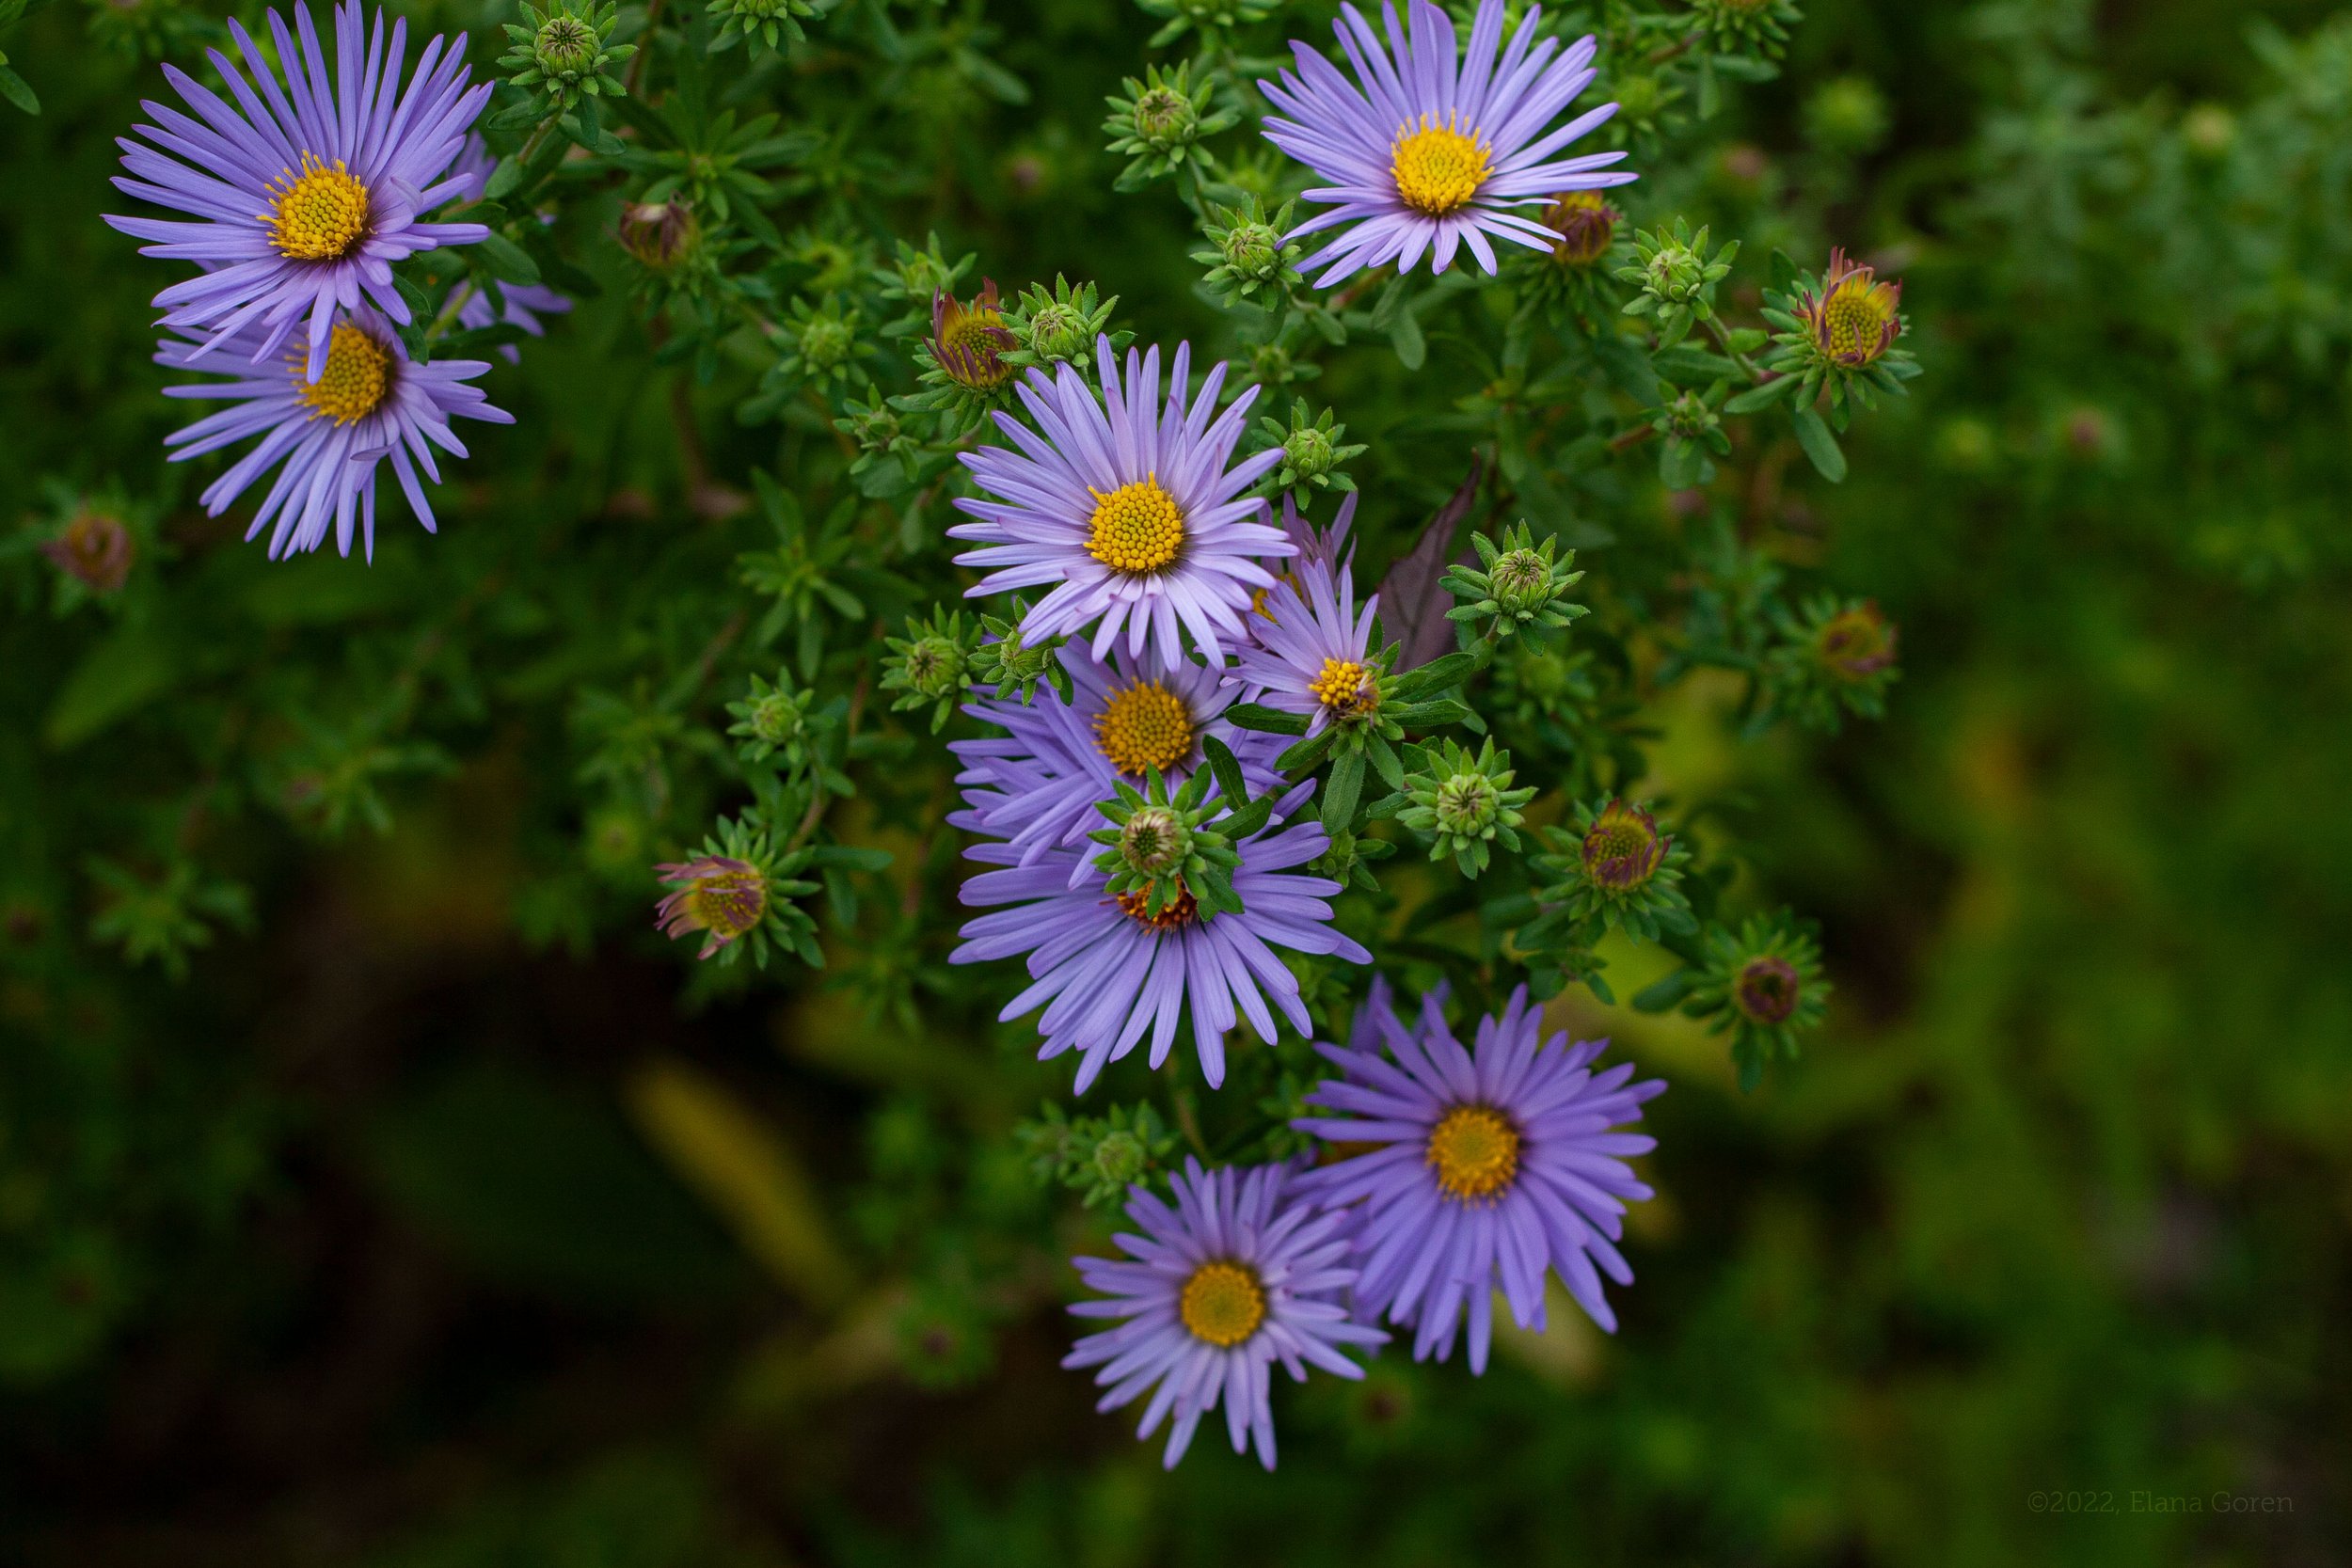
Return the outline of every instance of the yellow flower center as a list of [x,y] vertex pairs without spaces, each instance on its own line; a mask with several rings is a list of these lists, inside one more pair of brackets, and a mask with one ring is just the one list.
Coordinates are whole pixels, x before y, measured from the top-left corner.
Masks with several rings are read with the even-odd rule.
[[283,189],[275,182],[270,188],[278,194],[275,213],[262,215],[271,225],[273,245],[285,257],[307,261],[333,261],[349,253],[366,232],[369,206],[369,190],[338,160],[329,167],[304,152],[299,178],[286,170]]
[[1445,125],[1438,125],[1424,113],[1418,127],[1402,131],[1392,146],[1391,167],[1400,198],[1412,208],[1435,217],[1458,210],[1472,198],[1488,175],[1491,149],[1474,131],[1467,133],[1455,127],[1452,114]]
[[1886,329],[1896,315],[1887,288],[1865,277],[1846,280],[1831,293],[1823,307],[1827,352],[1841,363],[1863,364],[1876,359],[1886,346]]
[[1251,1338],[1266,1317],[1263,1290],[1250,1270],[1236,1262],[1217,1260],[1202,1264],[1187,1280],[1180,1295],[1179,1307],[1181,1322],[1196,1338],[1219,1348],[1231,1348]]
[[385,400],[390,385],[390,356],[389,351],[365,331],[345,322],[333,328],[326,361],[319,380],[313,384],[305,378],[306,357],[298,355],[294,359],[294,379],[299,398],[318,415],[328,417],[340,425],[349,425],[373,412]]
[[1155,473],[1145,481],[1127,483],[1107,495],[1089,489],[1099,502],[1092,517],[1089,550],[1096,559],[1118,571],[1137,574],[1154,572],[1175,561],[1184,537],[1184,517],[1172,496],[1157,483]]
[[1139,778],[1154,768],[1164,773],[1190,754],[1196,729],[1184,701],[1157,681],[1139,681],[1111,695],[1093,722],[1101,752],[1120,772]]
[[1377,706],[1377,685],[1368,679],[1365,668],[1359,663],[1327,658],[1318,676],[1310,685],[1310,690],[1323,705],[1343,718],[1369,711]]
[[1521,1134],[1502,1114],[1486,1106],[1461,1105],[1448,1112],[1430,1132],[1425,1161],[1435,1169],[1440,1188],[1450,1196],[1465,1202],[1490,1198],[1510,1185],[1517,1175]]

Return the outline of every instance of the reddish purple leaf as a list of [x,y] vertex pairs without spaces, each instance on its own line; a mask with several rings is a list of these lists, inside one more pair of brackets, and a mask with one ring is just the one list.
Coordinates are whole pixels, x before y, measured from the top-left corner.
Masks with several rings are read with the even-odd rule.
[[1471,513],[1485,471],[1482,454],[1473,451],[1470,471],[1451,499],[1437,511],[1412,550],[1393,562],[1379,587],[1380,615],[1384,636],[1399,644],[1397,673],[1413,669],[1453,651],[1457,641],[1454,624],[1444,618],[1454,600],[1440,580],[1454,560],[1473,563],[1476,557],[1467,550],[1456,559],[1452,543],[1461,523]]

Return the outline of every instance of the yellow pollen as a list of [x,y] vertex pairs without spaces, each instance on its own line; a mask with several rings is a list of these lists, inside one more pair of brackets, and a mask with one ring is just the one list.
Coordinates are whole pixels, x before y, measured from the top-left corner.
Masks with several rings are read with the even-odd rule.
[[1391,168],[1401,200],[1425,214],[1438,217],[1460,209],[1473,198],[1488,175],[1491,149],[1474,130],[1467,133],[1457,128],[1450,112],[1446,125],[1438,125],[1424,113],[1418,126],[1401,132],[1392,146]]
[[1154,768],[1165,773],[1190,754],[1196,731],[1185,703],[1157,681],[1139,681],[1111,695],[1093,722],[1101,752],[1121,773],[1139,778]]
[[1366,679],[1367,672],[1360,663],[1326,658],[1318,676],[1310,685],[1310,691],[1326,707],[1343,718],[1368,711],[1377,705],[1377,686]]
[[1489,1199],[1509,1186],[1517,1175],[1521,1134],[1502,1113],[1482,1105],[1460,1105],[1448,1112],[1429,1133],[1426,1163],[1435,1169],[1440,1189],[1448,1196],[1464,1202]]
[[1089,548],[1093,557],[1117,571],[1137,574],[1154,572],[1175,561],[1184,537],[1184,517],[1173,498],[1157,483],[1155,473],[1145,481],[1127,483],[1107,495],[1089,489],[1099,502],[1092,517]]
[[1219,1348],[1230,1348],[1248,1340],[1258,1329],[1265,1318],[1265,1299],[1263,1288],[1249,1269],[1234,1261],[1216,1260],[1202,1264],[1184,1284],[1180,1296],[1179,1310],[1184,1326],[1198,1338]]
[[1842,362],[1864,362],[1876,357],[1883,350],[1886,328],[1895,317],[1884,288],[1866,277],[1847,279],[1830,293],[1823,307],[1828,353]]
[[333,328],[326,361],[319,380],[313,384],[306,378],[307,356],[297,355],[292,359],[294,379],[299,398],[313,410],[313,417],[325,415],[340,425],[349,425],[373,412],[385,400],[390,386],[390,356],[388,351],[364,330],[345,323]]
[[285,257],[307,261],[333,261],[349,253],[365,234],[369,211],[369,191],[339,159],[329,167],[305,151],[299,177],[288,170],[270,188],[278,195],[275,213],[261,214],[271,226],[273,245]]

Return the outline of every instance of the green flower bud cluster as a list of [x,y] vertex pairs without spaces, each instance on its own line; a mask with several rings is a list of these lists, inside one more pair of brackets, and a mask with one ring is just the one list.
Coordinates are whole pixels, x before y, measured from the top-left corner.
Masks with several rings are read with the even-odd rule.
[[892,712],[931,705],[930,730],[935,734],[943,728],[970,680],[971,659],[980,633],[977,623],[968,626],[960,610],[943,616],[935,605],[931,619],[909,619],[906,637],[886,639],[887,657],[882,684],[882,689],[900,693],[891,705]]
[[1030,703],[1041,681],[1051,687],[1065,704],[1074,701],[1070,675],[1055,655],[1066,639],[1057,636],[1033,644],[1025,642],[1017,629],[1027,610],[1025,601],[1015,599],[1010,616],[981,615],[982,640],[970,655],[970,680],[975,688],[992,688],[998,700]]
[[1450,738],[1409,747],[1406,786],[1395,820],[1431,841],[1430,860],[1453,856],[1463,876],[1474,878],[1487,868],[1492,845],[1499,840],[1504,848],[1517,852],[1523,807],[1537,792],[1533,786],[1515,788],[1508,752],[1498,752],[1489,736],[1475,754]]
[[1141,9],[1148,14],[1170,19],[1148,40],[1148,47],[1157,50],[1173,43],[1194,29],[1200,31],[1204,47],[1213,47],[1221,34],[1263,21],[1279,8],[1283,0],[1137,0]]
[[1204,78],[1198,87],[1192,87],[1188,64],[1180,64],[1169,71],[1149,65],[1145,80],[1123,79],[1124,95],[1107,98],[1112,112],[1103,124],[1110,137],[1106,150],[1130,159],[1113,187],[1127,192],[1171,174],[1205,177],[1215,161],[1200,142],[1237,124],[1240,113],[1231,109],[1211,110],[1214,81]]
[[1128,331],[1109,332],[1108,323],[1120,299],[1100,300],[1097,286],[1090,281],[1073,286],[1058,274],[1051,290],[1037,284],[1022,292],[1003,319],[1016,344],[1000,356],[1005,365],[1052,372],[1053,365],[1069,362],[1082,374],[1092,373],[1097,338],[1107,333],[1116,348],[1123,348],[1134,335]]
[[936,231],[928,233],[920,249],[902,239],[896,241],[893,259],[871,272],[878,294],[887,304],[905,307],[907,313],[887,321],[880,329],[882,338],[898,339],[932,328],[934,302],[943,294],[952,295],[977,263],[977,253],[968,253],[951,261],[944,256]]
[[809,0],[710,0],[706,12],[723,24],[709,46],[713,54],[732,47],[739,41],[750,41],[754,58],[763,50],[778,53],[785,42],[797,42],[805,36],[798,19],[818,15],[820,8]]
[[1716,472],[1711,457],[1730,455],[1730,436],[1722,429],[1720,414],[1729,385],[1720,380],[1704,392],[1686,388],[1657,411],[1651,427],[1664,438],[1661,451],[1661,480],[1670,489],[1685,489],[1709,482]]
[[860,352],[860,315],[854,304],[845,306],[837,296],[829,295],[814,306],[806,296],[795,297],[786,317],[768,330],[779,356],[762,377],[759,392],[745,404],[740,416],[748,422],[771,417],[806,387],[822,390],[850,384]]
[[535,103],[561,110],[572,109],[581,98],[626,96],[626,87],[613,71],[637,52],[635,44],[610,45],[608,41],[619,19],[616,0],[598,6],[592,0],[556,0],[543,12],[525,0],[521,7],[526,24],[502,24],[513,47],[499,61],[512,86],[532,91]]
[[1279,445],[1283,451],[1284,460],[1271,477],[1271,483],[1278,492],[1306,485],[1343,492],[1355,490],[1354,481],[1337,467],[1369,450],[1363,443],[1344,443],[1345,425],[1336,422],[1333,411],[1327,407],[1315,414],[1304,400],[1295,400],[1288,424],[1267,416],[1259,420],[1260,450]]
[[[1268,795],[1236,808],[1223,794],[1212,800],[1214,770],[1204,766],[1171,794],[1159,769],[1150,769],[1142,791],[1121,780],[1115,784],[1116,798],[1097,804],[1109,825],[1089,834],[1093,841],[1105,847],[1094,859],[1095,865],[1110,874],[1104,892],[1119,899],[1132,916],[1152,924],[1178,924],[1243,909],[1231,880],[1240,862],[1234,845],[1265,827],[1275,800]],[[1239,774],[1228,752],[1216,764]]]
[[1014,1136],[1034,1179],[1041,1185],[1057,1185],[1079,1194],[1086,1208],[1123,1200],[1130,1185],[1146,1182],[1171,1165],[1179,1143],[1151,1104],[1114,1105],[1104,1117],[1069,1117],[1058,1104],[1045,1102],[1039,1119],[1019,1123]]
[[1285,203],[1268,219],[1259,199],[1251,195],[1239,209],[1211,204],[1202,228],[1210,247],[1193,252],[1191,260],[1210,267],[1203,281],[1228,308],[1262,295],[1256,302],[1270,308],[1292,287],[1304,282],[1296,264],[1304,255],[1303,247],[1284,240],[1292,226],[1294,203]]
[[1801,118],[1807,138],[1820,150],[1835,155],[1852,157],[1874,151],[1883,143],[1891,123],[1885,96],[1870,79],[1857,74],[1829,80],[1815,91],[1805,103]]
[[1470,621],[1492,617],[1489,636],[1503,637],[1534,627],[1563,627],[1588,613],[1586,606],[1565,601],[1564,596],[1584,575],[1573,569],[1574,549],[1557,560],[1558,536],[1549,534],[1539,547],[1533,545],[1531,530],[1524,522],[1505,530],[1500,547],[1480,531],[1471,539],[1480,562],[1478,569],[1458,563],[1448,568],[1441,584],[1460,602],[1446,613],[1449,620]]
[[1619,279],[1639,285],[1642,293],[1623,308],[1626,314],[1656,317],[1660,348],[1671,347],[1687,336],[1694,324],[1714,319],[1715,290],[1729,271],[1740,247],[1734,241],[1709,253],[1708,228],[1703,227],[1692,236],[1684,220],[1677,217],[1669,230],[1640,230],[1635,237],[1637,261],[1617,271]]
[[921,481],[926,469],[926,443],[907,429],[898,410],[869,380],[863,397],[844,400],[842,416],[833,420],[834,428],[851,438],[859,451],[850,469],[862,495],[882,500],[903,493]]
[[1801,8],[1791,0],[1693,0],[1693,15],[1717,50],[1726,53],[1751,53],[1773,59],[1784,51],[1790,28],[1802,20]]

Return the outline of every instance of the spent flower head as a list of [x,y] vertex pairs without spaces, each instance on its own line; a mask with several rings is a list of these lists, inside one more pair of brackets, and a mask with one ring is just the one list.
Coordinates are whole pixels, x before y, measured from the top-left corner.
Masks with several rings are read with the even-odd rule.
[[1691,1017],[1711,1019],[1713,1032],[1729,1033],[1742,1089],[1755,1089],[1769,1060],[1793,1061],[1798,1053],[1798,1037],[1820,1024],[1831,987],[1822,973],[1815,926],[1783,911],[1749,919],[1737,928],[1718,927],[1708,932],[1704,965],[1697,970],[1681,1010]]
[[[1539,901],[1549,908],[1535,925],[1538,938],[1596,936],[1610,928],[1622,929],[1636,940],[1655,940],[1661,931],[1684,933],[1695,930],[1686,896],[1678,885],[1691,856],[1688,848],[1660,825],[1650,810],[1620,798],[1579,805],[1572,827],[1543,830],[1549,852],[1535,857]],[[1554,944],[1521,932],[1520,944],[1532,949]]]
[[1835,735],[1849,712],[1874,719],[1883,717],[1885,690],[1898,677],[1899,629],[1873,602],[1821,594],[1808,600],[1798,612],[1780,611],[1775,624],[1776,641],[1766,656],[1767,716],[1789,715],[1807,727]]
[[806,848],[782,855],[775,848],[756,809],[734,819],[723,818],[698,856],[654,867],[669,892],[657,908],[656,925],[672,939],[700,930],[706,937],[697,959],[718,958],[730,965],[747,949],[764,969],[771,944],[792,951],[813,968],[823,964],[813,919],[791,899],[817,891],[818,884],[795,876],[810,864],[814,854]]
[[1535,627],[1564,627],[1589,612],[1587,607],[1565,600],[1565,594],[1584,575],[1573,569],[1575,550],[1559,557],[1557,535],[1548,535],[1540,546],[1534,546],[1529,526],[1523,522],[1504,530],[1500,546],[1481,531],[1471,536],[1480,567],[1458,563],[1448,568],[1441,584],[1460,602],[1446,613],[1449,620],[1470,621],[1492,617],[1488,636],[1499,638]]
[[1788,385],[1779,395],[1793,395],[1797,407],[1807,407],[1823,389],[1829,394],[1832,424],[1844,429],[1853,404],[1873,407],[1875,393],[1904,395],[1903,382],[1920,373],[1915,359],[1896,345],[1905,325],[1899,311],[1900,283],[1878,279],[1872,267],[1852,261],[1841,249],[1833,249],[1827,270],[1820,277],[1798,276],[1783,256],[1774,256],[1775,286],[1765,291],[1762,316],[1774,329],[1772,354],[1763,362]]

